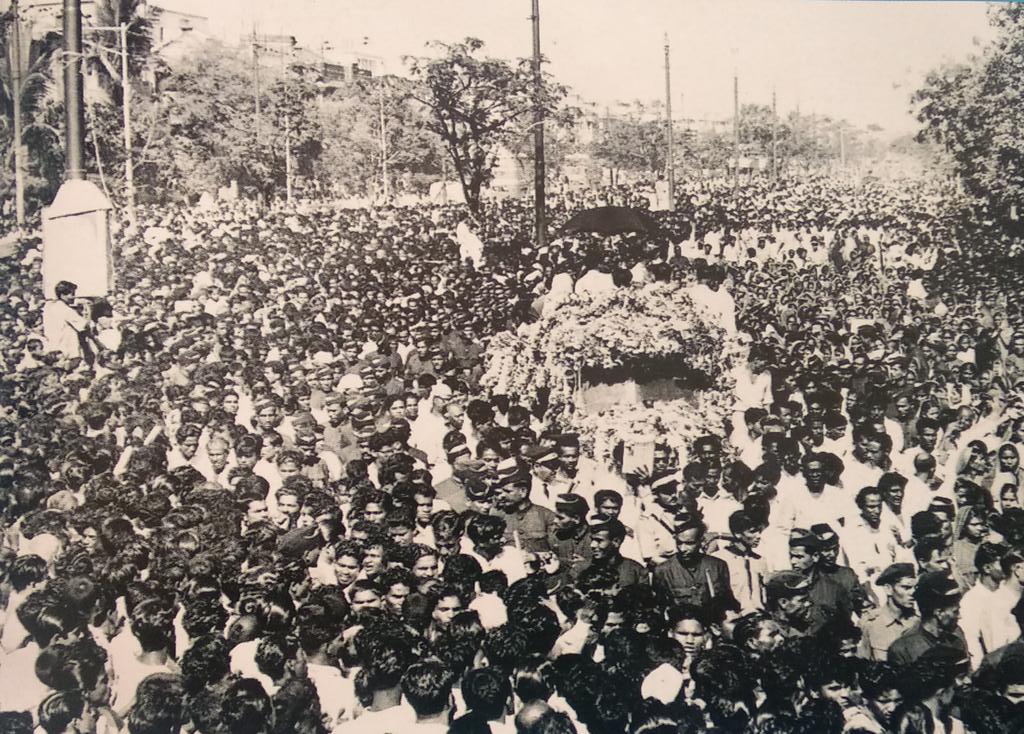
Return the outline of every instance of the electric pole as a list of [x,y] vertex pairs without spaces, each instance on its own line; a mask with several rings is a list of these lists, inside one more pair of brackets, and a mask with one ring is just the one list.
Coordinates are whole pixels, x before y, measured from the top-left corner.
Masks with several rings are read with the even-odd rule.
[[134,231],[136,224],[133,149],[133,139],[130,108],[131,100],[131,89],[129,76],[128,51],[128,27],[127,23],[121,23],[120,28],[122,84],[123,102],[123,118],[125,157],[126,206],[129,225]]
[[390,188],[387,163],[388,155],[386,132],[385,97],[386,87],[386,80],[382,73],[381,79],[379,99],[380,152],[381,156],[382,192],[385,203],[390,199]]
[[777,124],[778,120],[777,116],[776,95],[775,89],[773,87],[772,98],[772,130],[771,153],[771,175],[773,180],[777,178]]
[[21,22],[19,14],[18,0],[12,0],[11,10],[12,28],[11,32],[10,65],[12,76],[12,94],[14,110],[14,148],[16,219],[19,229],[25,225],[25,159],[22,138],[23,129],[22,110],[22,69]]
[[673,133],[673,121],[671,101],[670,62],[670,49],[668,35],[666,32],[664,39],[666,102],[667,142],[667,151],[666,170],[668,203],[667,210],[674,211],[675,196],[674,189],[674,156]]
[[254,23],[251,38],[253,69],[253,79],[255,106],[255,135],[257,146],[260,142],[261,134],[261,103],[258,42],[256,28]]
[[734,180],[733,185],[734,191],[734,195],[738,193],[739,183],[739,167],[740,163],[739,152],[740,145],[739,122],[738,83],[738,74],[734,72],[734,126]]
[[294,52],[294,46],[289,46],[288,50],[282,53],[283,92],[285,135],[286,201],[286,205],[290,208],[293,203],[293,181],[291,144],[290,103],[290,90],[289,75],[291,70],[289,62]]
[[81,71],[82,61],[82,33],[81,4],[80,0],[64,0],[63,13],[63,61],[64,71],[66,155],[66,179],[71,180],[80,180],[85,178],[83,159],[84,139],[84,109],[83,105],[84,87]]
[[540,38],[539,0],[532,0],[533,59],[534,111],[533,119],[535,158],[535,210],[536,248],[544,247],[546,240],[546,219],[544,140],[544,115],[541,98],[542,84]]

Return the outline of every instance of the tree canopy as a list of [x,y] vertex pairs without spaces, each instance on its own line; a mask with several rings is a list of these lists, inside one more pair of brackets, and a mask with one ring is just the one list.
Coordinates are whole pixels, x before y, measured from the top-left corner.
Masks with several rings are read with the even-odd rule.
[[952,157],[954,167],[969,192],[986,200],[1004,213],[1013,205],[1019,203],[1024,192],[1024,52],[1024,7],[1016,3],[990,8],[989,18],[997,33],[995,40],[976,55],[962,63],[945,65],[928,73],[924,85],[912,96],[917,115],[923,126],[918,135],[918,141],[932,140],[942,145]]
[[429,128],[441,138],[454,166],[471,210],[479,212],[481,190],[491,179],[501,144],[523,134],[525,122],[532,116],[535,100],[546,117],[554,117],[567,90],[545,75],[536,99],[534,93],[533,71],[529,59],[511,61],[482,57],[483,42],[472,37],[459,43],[447,44],[436,42],[431,45],[441,52],[438,57],[409,59],[411,75],[418,85],[415,95],[431,112]]

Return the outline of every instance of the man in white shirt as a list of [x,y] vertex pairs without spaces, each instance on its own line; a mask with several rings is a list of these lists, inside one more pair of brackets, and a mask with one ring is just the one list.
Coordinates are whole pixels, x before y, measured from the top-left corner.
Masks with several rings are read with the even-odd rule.
[[729,519],[731,538],[712,554],[725,561],[728,567],[730,584],[734,597],[739,604],[741,614],[747,614],[763,607],[762,585],[767,573],[766,563],[762,557],[754,551],[760,542],[761,528],[744,510],[740,509],[732,513]]
[[883,464],[892,446],[892,442],[887,434],[867,430],[860,432],[855,431],[855,446],[842,474],[841,483],[844,488],[852,493],[866,486],[876,486],[884,471]]
[[44,336],[47,342],[47,351],[59,351],[67,357],[75,358],[83,356],[79,338],[88,332],[89,321],[76,311],[73,306],[77,285],[68,281],[61,280],[55,285],[55,300],[49,301],[45,304],[42,315]]
[[406,643],[393,639],[383,639],[375,646],[373,660],[367,660],[364,669],[366,684],[370,692],[370,704],[364,708],[357,710],[355,718],[334,727],[332,734],[405,734],[415,721],[415,713],[402,699],[402,675],[410,666],[413,656]]
[[874,581],[880,572],[894,563],[897,557],[898,542],[896,535],[889,526],[882,523],[884,502],[881,490],[873,486],[859,489],[855,501],[858,513],[847,516],[845,525],[840,534],[842,546],[848,560],[848,565],[853,569],[861,583]]
[[473,548],[466,553],[479,562],[484,573],[493,570],[499,570],[504,573],[510,585],[527,576],[527,557],[521,549],[514,546],[504,545],[504,535],[507,524],[503,518],[491,515],[479,515],[471,519],[466,529],[466,536]]
[[803,480],[802,486],[795,484],[787,486],[784,492],[780,486],[779,526],[787,533],[795,527],[808,527],[820,523],[826,523],[833,527],[840,527],[842,518],[849,514],[851,505],[848,494],[839,488],[826,482],[826,464],[823,455],[815,453],[808,453],[802,458],[801,465]]
[[1024,551],[1014,548],[1005,553],[1000,561],[1001,569],[1005,578],[991,596],[991,604],[987,606],[991,617],[991,651],[1015,641],[1019,638],[1020,628],[1012,611],[1020,601],[1024,590]]
[[751,349],[746,365],[738,365],[734,371],[736,382],[734,393],[737,400],[735,410],[739,412],[752,408],[764,408],[772,404],[772,383],[771,374],[768,370],[768,355],[764,350],[755,347]]
[[985,656],[1001,646],[1001,642],[1006,638],[1008,631],[995,628],[996,623],[1006,623],[999,607],[1000,587],[1006,578],[1001,562],[1009,550],[1005,545],[985,542],[979,545],[975,558],[975,565],[979,573],[975,585],[965,592],[960,602],[960,627],[964,634],[973,669],[977,670]]
[[735,336],[737,332],[735,317],[735,300],[721,287],[722,279],[717,268],[707,267],[698,273],[698,283],[688,288],[689,294],[697,306],[706,310],[725,331],[731,336]]
[[120,716],[125,716],[134,702],[137,687],[142,680],[155,673],[178,673],[178,667],[172,658],[175,636],[173,623],[174,613],[162,600],[150,599],[141,602],[133,609],[130,621],[131,632],[141,645],[141,651],[136,655],[112,655],[110,660],[113,670],[113,680],[111,700],[111,709]]
[[701,492],[695,499],[702,514],[709,533],[726,537],[730,534],[729,525],[729,518],[736,511],[742,508],[742,504],[729,492],[720,486],[722,472],[719,464],[707,464],[706,475]]
[[409,667],[402,679],[402,691],[407,701],[415,713],[415,722],[403,729],[403,733],[416,734],[447,734],[451,723],[453,704],[452,689],[456,679],[454,672],[444,663],[435,658],[428,658],[416,663]]

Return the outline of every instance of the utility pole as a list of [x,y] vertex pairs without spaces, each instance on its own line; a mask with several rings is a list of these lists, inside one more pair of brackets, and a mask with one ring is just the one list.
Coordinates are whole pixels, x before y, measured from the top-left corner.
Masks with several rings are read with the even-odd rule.
[[846,164],[845,135],[845,129],[841,125],[839,131],[840,153],[840,165],[842,170],[845,170]]
[[774,181],[777,177],[778,173],[777,164],[777,130],[778,124],[776,100],[776,92],[773,87],[772,96],[772,129],[771,152],[771,176]]
[[126,207],[130,227],[134,230],[136,225],[133,149],[133,139],[130,109],[131,101],[131,88],[129,76],[128,51],[128,27],[127,23],[121,23],[120,28],[122,84],[123,102],[123,118],[125,157]]
[[12,75],[12,87],[11,91],[14,105],[14,147],[16,220],[19,228],[25,225],[25,160],[22,137],[23,130],[22,109],[22,69],[21,24],[18,5],[18,0],[12,0],[11,11],[12,24],[11,37],[11,46],[9,52]]
[[739,156],[740,141],[739,128],[738,78],[738,75],[734,70],[734,126],[734,179],[733,183],[734,195],[738,194],[739,182],[739,165],[740,161]]
[[286,181],[286,205],[290,208],[293,204],[293,175],[291,145],[290,102],[289,97],[290,86],[289,82],[290,66],[289,62],[295,49],[290,46],[287,51],[282,53],[283,80],[284,100],[285,147]]
[[255,135],[257,146],[260,142],[261,134],[261,102],[258,41],[255,23],[253,27],[251,40],[253,67],[253,77],[255,108]]
[[385,202],[389,201],[390,197],[390,188],[387,163],[388,155],[386,132],[385,99],[385,90],[386,80],[382,73],[381,79],[379,99],[380,154],[381,158],[382,194]]
[[80,180],[85,178],[85,171],[83,161],[84,137],[84,86],[81,72],[82,62],[82,33],[81,0],[64,0],[63,11],[63,61],[64,71],[66,155],[66,179],[71,180]]
[[533,117],[535,160],[535,230],[536,248],[544,247],[546,240],[546,220],[544,137],[544,114],[540,99],[542,82],[541,67],[539,0],[532,0],[532,9],[533,55],[532,59],[534,95],[534,113]]
[[667,154],[666,169],[668,204],[668,211],[674,211],[675,198],[674,185],[674,156],[673,133],[673,121],[671,101],[670,62],[670,48],[667,32],[664,37],[666,104],[667,132]]

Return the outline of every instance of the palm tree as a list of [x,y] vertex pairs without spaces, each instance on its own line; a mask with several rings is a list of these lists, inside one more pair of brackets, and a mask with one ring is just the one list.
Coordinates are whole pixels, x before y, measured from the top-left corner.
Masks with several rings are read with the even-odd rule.
[[[150,8],[145,0],[95,0],[94,25],[105,28],[119,28],[122,23],[127,24],[128,63],[130,76],[138,76],[145,67],[153,48],[152,31],[155,13],[159,12],[159,8]],[[88,70],[96,76],[101,87],[108,93],[115,104],[120,104],[122,95],[121,52],[119,31],[114,30],[103,30],[86,33],[84,40],[86,51],[86,62]]]
[[[28,148],[32,161],[47,161],[60,154],[62,138],[60,130],[48,123],[45,114],[50,105],[60,97],[54,81],[62,43],[60,34],[50,33],[41,38],[31,39],[23,32],[20,42],[28,49],[27,60],[17,59],[11,44],[12,13],[0,14],[0,139],[0,153],[5,171],[12,171],[14,166],[14,121],[15,105],[21,105],[23,144]],[[16,99],[14,80],[15,63],[22,64],[20,99]]]

